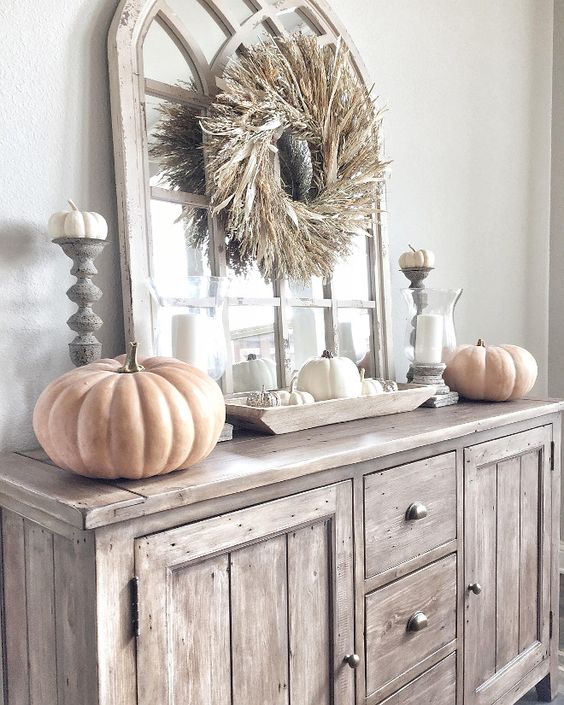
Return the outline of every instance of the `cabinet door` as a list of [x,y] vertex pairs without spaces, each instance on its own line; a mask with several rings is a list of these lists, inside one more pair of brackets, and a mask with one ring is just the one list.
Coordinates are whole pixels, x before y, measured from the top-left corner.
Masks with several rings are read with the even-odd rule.
[[549,647],[551,519],[550,461],[551,449],[551,426],[536,429],[471,447],[465,451],[465,577],[466,581],[464,653],[465,705],[490,705],[548,656]]
[[352,541],[352,504],[350,483],[346,482],[278,500],[136,540],[136,569],[139,580],[138,705],[351,705],[354,701],[354,671],[343,659],[354,652]]

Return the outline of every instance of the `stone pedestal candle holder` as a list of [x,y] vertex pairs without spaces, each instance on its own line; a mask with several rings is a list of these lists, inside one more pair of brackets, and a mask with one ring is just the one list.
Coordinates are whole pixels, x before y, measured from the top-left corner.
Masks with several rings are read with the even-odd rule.
[[436,394],[421,405],[423,406],[435,408],[458,403],[459,394],[450,390],[443,380],[443,374],[447,364],[441,363],[420,363],[414,362],[411,369],[413,375],[412,380],[413,384],[432,385],[436,386]]
[[102,346],[94,334],[102,326],[103,321],[92,309],[92,305],[102,297],[102,290],[93,283],[91,277],[98,273],[94,265],[94,261],[102,251],[108,240],[90,238],[60,237],[53,240],[73,262],[71,273],[78,280],[66,292],[69,299],[78,305],[78,309],[67,321],[68,326],[78,334],[69,345],[69,353],[71,360],[75,366],[82,366],[100,359]]

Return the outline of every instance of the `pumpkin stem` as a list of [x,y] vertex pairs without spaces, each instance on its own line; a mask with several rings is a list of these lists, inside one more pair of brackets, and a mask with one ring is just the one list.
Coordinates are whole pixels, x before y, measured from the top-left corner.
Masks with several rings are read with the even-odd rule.
[[297,378],[295,375],[291,380],[290,384],[290,388],[289,390],[291,394],[295,393],[297,386]]
[[410,249],[414,252],[416,252],[416,249],[410,244],[408,245]]
[[118,373],[135,373],[143,371],[145,368],[137,362],[137,342],[131,342],[129,351],[128,351],[124,365],[117,370]]
[[364,368],[360,368],[360,378],[361,382],[364,382],[365,378],[365,372],[366,372]]
[[327,350],[324,350],[321,356],[322,358],[331,359],[334,357],[333,353]]
[[71,207],[74,211],[79,211],[79,209],[72,199],[68,199],[68,202]]
[[476,345],[479,347],[486,347],[486,343],[485,342],[482,338],[478,339],[478,340]]
[[248,361],[252,361],[257,359],[257,355],[253,353],[252,353],[248,355],[247,360]]

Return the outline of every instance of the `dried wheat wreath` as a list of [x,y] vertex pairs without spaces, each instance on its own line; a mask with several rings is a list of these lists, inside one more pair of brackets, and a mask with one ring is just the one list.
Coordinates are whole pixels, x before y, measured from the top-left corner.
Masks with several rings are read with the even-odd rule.
[[[338,259],[349,254],[353,235],[368,232],[376,208],[377,194],[387,162],[382,161],[380,139],[381,117],[367,89],[353,67],[348,51],[342,41],[335,46],[320,46],[314,37],[299,35],[286,39],[274,39],[251,48],[228,65],[223,76],[223,90],[212,105],[208,116],[202,119],[212,213],[223,217],[226,233],[227,262],[236,272],[244,272],[255,262],[265,279],[287,278],[304,281],[314,276],[329,277]],[[161,134],[172,127],[170,114]],[[179,166],[190,171],[191,163]]]

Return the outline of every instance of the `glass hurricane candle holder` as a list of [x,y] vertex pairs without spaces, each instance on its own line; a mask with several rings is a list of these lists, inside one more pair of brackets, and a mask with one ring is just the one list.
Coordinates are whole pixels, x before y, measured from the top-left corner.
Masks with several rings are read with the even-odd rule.
[[434,384],[437,388],[437,394],[426,403],[427,406],[442,406],[458,402],[458,395],[450,390],[443,382],[442,375],[449,359],[456,346],[456,338],[454,320],[454,309],[462,293],[461,289],[408,288],[401,290],[407,304],[408,312],[404,350],[406,356],[410,363],[407,379],[411,382],[421,384]]
[[151,293],[158,307],[157,316],[156,347],[158,355],[171,356],[194,365],[206,372],[215,380],[219,380],[225,372],[226,362],[226,345],[223,321],[223,307],[229,283],[227,278],[207,276],[187,276],[182,281],[172,282],[150,282]]

